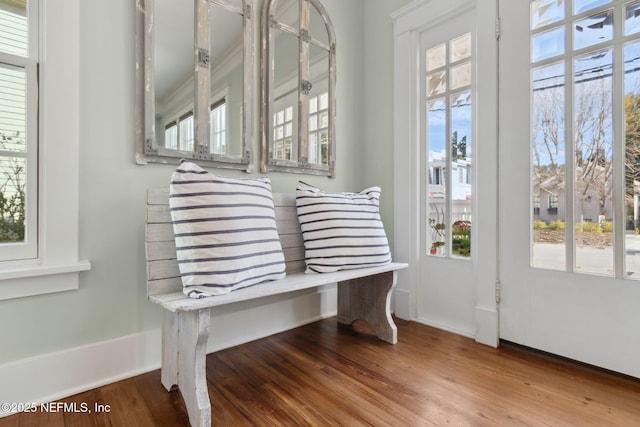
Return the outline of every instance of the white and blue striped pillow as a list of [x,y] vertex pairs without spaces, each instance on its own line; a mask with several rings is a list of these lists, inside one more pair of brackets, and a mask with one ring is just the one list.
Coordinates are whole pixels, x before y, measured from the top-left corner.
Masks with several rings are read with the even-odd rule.
[[379,212],[379,199],[381,191],[379,187],[371,187],[359,193],[326,193],[319,189],[299,181],[296,193],[296,202],[298,217],[301,227],[305,247],[306,273],[316,272],[321,273],[383,265],[391,262],[391,255],[388,242]]
[[275,212],[269,178],[239,179],[216,176],[204,170],[192,162],[183,161],[173,174],[170,189],[170,207],[177,252],[177,256],[185,295],[196,298],[229,293],[234,290],[268,280],[280,279],[286,276],[284,258],[276,227]]

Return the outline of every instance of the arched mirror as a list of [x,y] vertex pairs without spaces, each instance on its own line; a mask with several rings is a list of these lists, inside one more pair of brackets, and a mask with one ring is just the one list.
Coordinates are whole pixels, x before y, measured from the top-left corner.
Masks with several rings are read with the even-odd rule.
[[217,167],[250,170],[252,166],[252,150],[254,42],[252,18],[253,0],[137,0],[137,36],[138,100],[145,100],[138,106],[139,130],[136,157],[138,163],[143,164],[150,162],[175,163],[184,158],[197,160],[201,164]]
[[263,111],[262,173],[271,170],[334,176],[335,171],[335,107],[336,55],[335,34],[329,17],[319,0],[268,0],[264,8],[263,23]]

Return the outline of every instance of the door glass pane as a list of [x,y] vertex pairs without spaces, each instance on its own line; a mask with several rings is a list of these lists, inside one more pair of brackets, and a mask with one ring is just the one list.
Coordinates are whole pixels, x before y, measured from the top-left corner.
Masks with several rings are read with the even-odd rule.
[[451,74],[451,90],[455,90],[471,84],[471,64],[472,63],[468,62],[451,68],[450,72]]
[[564,106],[565,102],[564,63],[560,62],[548,66],[537,68],[532,71],[532,195],[533,220],[532,267],[565,270],[566,249],[565,226],[566,220],[565,197],[566,169],[565,152],[566,148]]
[[575,195],[574,200],[576,231],[576,271],[613,275],[613,207],[612,203],[613,181],[613,84],[612,74],[613,62],[613,49],[609,49],[574,58],[574,115],[573,119],[575,152]]
[[625,20],[625,35],[628,35],[636,33],[640,31],[640,2],[636,2],[631,4],[626,7]]
[[633,278],[640,279],[640,42],[635,42],[626,45],[624,50],[625,66],[625,79],[624,84],[625,96],[624,100],[626,129],[625,136],[625,186],[626,216],[625,243],[626,263],[625,274]]
[[446,141],[447,125],[447,111],[446,98],[438,98],[427,102],[427,126],[428,154],[427,177],[428,183],[427,188],[429,196],[428,220],[429,224],[427,240],[430,247],[434,248],[432,255],[443,254],[443,248],[446,240],[445,227],[445,212],[447,187],[446,183],[447,145]]
[[450,139],[451,149],[451,160],[450,164],[451,170],[450,190],[451,196],[451,255],[469,257],[470,253],[472,198],[471,180],[466,178],[471,175],[472,127],[472,100],[470,91],[465,91],[451,96],[450,100],[451,112],[451,135]]
[[427,75],[427,96],[440,95],[446,91],[446,70],[441,71],[437,72]]
[[574,0],[574,14],[578,14],[584,12],[605,4],[611,3],[611,0]]
[[442,44],[428,50],[427,49],[426,60],[426,67],[427,71],[431,71],[446,66],[446,44]]
[[531,19],[530,28],[533,30],[564,19],[564,0],[535,0],[531,2]]
[[581,20],[574,23],[574,49],[578,49],[606,41],[612,40],[613,34],[613,10],[608,10]]
[[463,59],[469,58],[471,55],[471,37],[470,32],[464,35],[454,39],[450,43],[450,62],[456,62]]
[[544,59],[553,57],[564,53],[564,33],[565,35],[564,27],[562,27],[533,36],[531,42],[531,57],[533,63]]
[[472,82],[472,46],[470,33],[466,33],[426,51],[427,70],[430,66],[439,70],[426,74],[428,162],[427,167],[428,181],[427,214],[428,232],[427,241],[429,255],[470,258],[471,224],[472,206],[471,202],[472,192],[471,146],[472,142],[472,92],[468,89]]

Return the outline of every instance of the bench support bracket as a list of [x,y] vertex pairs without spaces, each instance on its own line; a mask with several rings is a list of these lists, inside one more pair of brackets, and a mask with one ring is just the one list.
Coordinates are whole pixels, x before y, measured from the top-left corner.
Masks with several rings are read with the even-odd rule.
[[396,271],[392,271],[345,281],[338,283],[338,310],[337,321],[349,326],[359,319],[366,321],[380,339],[393,344],[397,344],[397,328],[391,316],[390,304],[392,291],[396,284]]

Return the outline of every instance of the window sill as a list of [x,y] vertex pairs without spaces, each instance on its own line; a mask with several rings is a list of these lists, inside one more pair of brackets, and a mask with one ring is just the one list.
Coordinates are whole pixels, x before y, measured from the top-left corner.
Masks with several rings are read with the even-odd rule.
[[0,269],[0,300],[4,300],[71,290],[78,289],[78,273],[84,271],[90,270],[91,266],[90,262],[86,260],[82,260],[75,263],[69,264],[37,265],[24,266],[2,269]]

